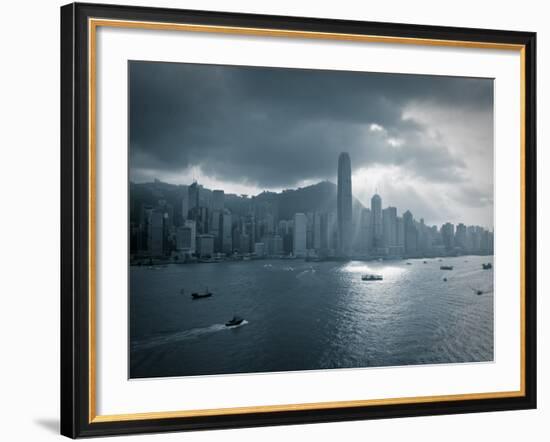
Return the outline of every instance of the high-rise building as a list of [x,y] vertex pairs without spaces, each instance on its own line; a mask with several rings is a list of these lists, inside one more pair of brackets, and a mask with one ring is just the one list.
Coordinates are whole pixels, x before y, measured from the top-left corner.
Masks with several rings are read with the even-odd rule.
[[337,249],[337,244],[338,240],[337,239],[338,235],[337,220],[337,214],[334,212],[329,212],[327,215],[326,238],[327,244],[327,248],[333,250]]
[[199,186],[197,182],[193,182],[188,188],[188,209],[189,211],[195,208],[199,208]]
[[359,243],[360,249],[362,253],[370,253],[372,246],[372,234],[371,213],[370,209],[365,208],[361,210],[360,227],[360,239]]
[[294,217],[293,253],[295,256],[302,257],[306,256],[307,252],[307,216],[303,213],[296,213]]
[[352,192],[351,169],[351,163],[349,155],[346,151],[339,155],[338,164],[337,202],[338,236],[340,254],[346,256],[351,253],[352,231]]
[[188,220],[188,215],[190,207],[189,192],[189,187],[187,186],[183,186],[182,199],[182,203],[181,207],[182,213],[182,219],[184,222],[187,218]]
[[413,256],[417,254],[418,234],[413,217],[412,213],[408,210],[403,214],[404,234],[404,238],[405,254],[409,256]]
[[191,220],[186,220],[183,227],[187,232],[185,235],[188,241],[184,243],[184,247],[189,249],[190,254],[194,254],[196,251],[196,225],[195,221]]
[[454,225],[448,222],[441,226],[441,232],[443,244],[446,250],[449,251],[453,249],[454,247]]
[[394,207],[388,207],[382,211],[382,235],[383,239],[384,247],[388,247],[397,245],[397,209]]
[[222,212],[224,209],[224,202],[225,198],[224,191],[222,190],[214,190],[212,193],[212,210],[214,211],[218,211]]
[[223,214],[221,218],[222,222],[221,223],[221,248],[224,253],[232,253],[232,216],[230,212],[226,209]]
[[371,219],[373,234],[373,247],[376,248],[383,247],[383,242],[382,219],[382,202],[381,197],[376,193],[371,199]]
[[397,217],[396,222],[396,232],[397,230],[396,239],[396,245],[404,248],[405,246],[405,233],[403,217]]
[[148,234],[148,243],[150,248],[149,251],[152,256],[162,256],[164,252],[164,213],[159,210],[154,210],[150,212],[150,220],[148,225],[149,229]]
[[313,216],[313,247],[316,251],[321,249],[321,215],[319,212],[315,212]]
[[459,223],[456,228],[455,239],[455,246],[460,248],[462,252],[466,251],[467,247],[467,231],[466,227],[463,223]]
[[213,235],[207,234],[197,235],[197,252],[199,256],[205,258],[209,258],[213,255],[214,251],[214,239]]

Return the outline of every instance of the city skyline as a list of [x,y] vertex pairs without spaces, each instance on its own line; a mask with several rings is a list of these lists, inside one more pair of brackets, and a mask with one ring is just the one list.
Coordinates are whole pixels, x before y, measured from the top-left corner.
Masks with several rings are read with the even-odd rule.
[[135,215],[135,201],[130,202],[134,215],[131,219],[131,252],[133,256],[167,258],[189,262],[219,260],[251,256],[255,258],[282,257],[321,259],[359,259],[458,256],[470,253],[493,254],[494,233],[479,226],[468,226],[461,222],[456,225],[448,221],[440,226],[427,224],[421,214],[416,218],[407,207],[401,217],[397,215],[397,208],[392,206],[384,207],[381,196],[377,193],[372,196],[369,209],[361,204],[353,210],[352,181],[352,164],[348,152],[340,152],[337,163],[338,180],[334,206],[326,198],[312,210],[306,210],[304,205],[295,206],[292,212],[281,215],[279,202],[268,196],[267,200],[259,201],[264,194],[249,198],[245,195],[236,198],[248,203],[243,207],[231,209],[227,204],[224,189],[207,189],[196,181],[178,191],[175,203],[178,210],[165,199],[162,191],[156,189],[157,205],[140,202],[138,220]]
[[135,182],[148,182],[155,178],[177,184],[190,183],[195,177],[208,188],[223,188],[228,193],[257,195],[263,191],[279,192],[287,188],[303,187],[325,180],[337,183],[337,172],[333,166],[333,158],[342,151],[350,152],[355,164],[353,172],[354,196],[367,205],[376,188],[390,206],[401,207],[407,205],[413,213],[423,213],[425,218],[437,225],[453,219],[493,228],[493,82],[489,79],[249,67],[137,62],[130,62],[130,179]]

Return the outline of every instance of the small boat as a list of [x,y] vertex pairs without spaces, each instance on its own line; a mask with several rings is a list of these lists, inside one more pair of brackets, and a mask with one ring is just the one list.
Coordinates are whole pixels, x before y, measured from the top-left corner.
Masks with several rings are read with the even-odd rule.
[[444,282],[447,282],[447,278],[445,276],[443,279]]
[[440,266],[440,270],[453,270],[453,266],[443,265],[444,266]]
[[427,261],[423,261],[423,264],[427,264]]
[[483,263],[482,266],[483,270],[487,270],[492,269],[492,264],[490,263]]
[[411,262],[407,262],[406,265],[412,265],[412,263]]
[[212,296],[212,292],[208,291],[208,289],[204,290],[206,291],[200,292],[195,292],[191,294],[191,296],[193,300],[198,299],[210,297]]
[[237,316],[233,316],[233,318],[229,320],[229,321],[225,323],[225,326],[228,327],[239,325],[244,321],[244,319]]
[[383,276],[379,274],[365,274],[360,278],[364,281],[378,281],[383,280]]

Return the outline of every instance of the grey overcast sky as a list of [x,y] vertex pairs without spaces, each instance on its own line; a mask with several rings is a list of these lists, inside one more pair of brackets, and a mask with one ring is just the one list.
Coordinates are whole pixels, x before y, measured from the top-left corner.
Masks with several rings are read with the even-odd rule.
[[262,191],[301,187],[324,180],[336,181],[337,159],[340,152],[347,151],[351,156],[353,194],[367,207],[375,190],[382,196],[383,206],[396,206],[399,214],[409,209],[417,219],[424,218],[428,224],[440,224],[447,221],[493,227],[493,80],[487,79],[413,75],[147,62],[129,62],[130,158],[130,179],[135,182],[151,181],[155,178],[174,184],[188,184],[196,179],[207,187],[224,189],[228,193],[258,194]]

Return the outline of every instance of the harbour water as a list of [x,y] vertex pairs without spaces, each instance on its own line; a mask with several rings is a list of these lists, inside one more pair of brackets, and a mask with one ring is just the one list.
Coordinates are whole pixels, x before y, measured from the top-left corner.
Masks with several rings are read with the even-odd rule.
[[[169,265],[157,268],[130,267],[130,377],[135,378],[347,368],[493,361],[493,270],[482,270],[482,263],[493,262],[493,256],[462,256],[452,258],[387,261],[311,262],[300,260],[262,260],[208,264]],[[224,324],[236,314],[246,320],[241,325],[227,328]],[[190,293],[207,289],[213,293],[212,297],[193,300]],[[383,274],[383,281],[362,281],[361,276],[366,273]],[[452,271],[440,270],[441,265],[454,266]]]

